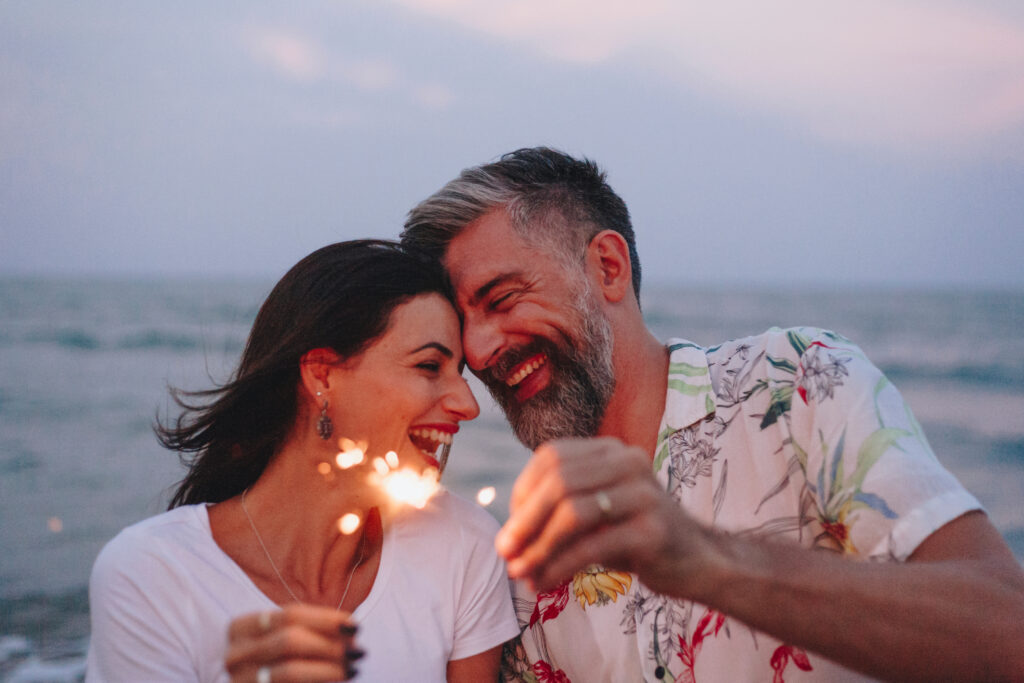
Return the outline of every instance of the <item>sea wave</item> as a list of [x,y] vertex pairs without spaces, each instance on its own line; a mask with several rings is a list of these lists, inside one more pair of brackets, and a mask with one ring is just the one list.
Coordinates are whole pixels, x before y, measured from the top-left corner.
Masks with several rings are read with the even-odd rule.
[[881,363],[884,374],[892,381],[898,385],[909,382],[947,382],[1015,393],[1024,393],[1024,365],[1003,363],[969,363],[950,365],[918,364],[901,363]]
[[27,346],[49,346],[76,352],[101,351],[144,351],[155,350],[179,352],[188,352],[214,349],[218,352],[239,354],[244,346],[244,338],[240,333],[211,335],[204,331],[192,333],[176,329],[146,328],[129,331],[107,331],[103,333],[80,327],[67,327],[58,329],[37,329],[18,334],[7,333],[0,337],[0,347]]

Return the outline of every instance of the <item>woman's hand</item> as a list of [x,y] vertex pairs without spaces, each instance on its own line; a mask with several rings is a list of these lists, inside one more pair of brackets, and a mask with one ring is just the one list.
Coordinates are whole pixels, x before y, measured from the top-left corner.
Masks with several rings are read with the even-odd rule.
[[326,607],[297,604],[280,609],[247,614],[232,621],[229,628],[226,667],[233,683],[283,683],[291,681],[329,681],[348,680],[356,674],[355,662],[365,654],[355,644],[354,637],[357,629],[349,614]]

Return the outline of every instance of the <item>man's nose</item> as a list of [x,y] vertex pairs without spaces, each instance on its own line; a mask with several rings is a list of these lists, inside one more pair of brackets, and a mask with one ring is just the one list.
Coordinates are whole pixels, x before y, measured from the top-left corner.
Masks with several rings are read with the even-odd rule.
[[467,316],[464,321],[463,336],[463,349],[467,364],[473,372],[480,372],[493,364],[502,349],[503,335],[498,325],[493,322],[482,319],[476,316]]

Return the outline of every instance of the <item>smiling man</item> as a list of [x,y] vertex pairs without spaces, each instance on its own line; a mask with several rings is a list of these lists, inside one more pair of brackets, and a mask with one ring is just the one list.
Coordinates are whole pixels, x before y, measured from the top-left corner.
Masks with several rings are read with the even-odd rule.
[[639,303],[640,268],[627,209],[595,164],[544,148],[520,150],[462,174],[410,212],[402,242],[443,262],[450,277],[462,319],[466,361],[504,409],[518,438],[535,451],[513,489],[510,518],[495,541],[516,583],[521,640],[506,652],[506,678],[531,681],[818,680],[1019,680],[1024,678],[1024,573],[974,498],[938,463],[897,391],[851,342],[832,332],[807,328],[777,330],[705,349],[679,338],[662,343],[645,327]]

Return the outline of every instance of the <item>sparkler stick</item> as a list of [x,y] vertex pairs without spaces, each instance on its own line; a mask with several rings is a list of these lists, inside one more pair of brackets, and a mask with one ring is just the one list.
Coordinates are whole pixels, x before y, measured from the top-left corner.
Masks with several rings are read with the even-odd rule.
[[444,443],[441,449],[439,461],[439,478],[444,472],[448,458],[451,448],[451,443]]

